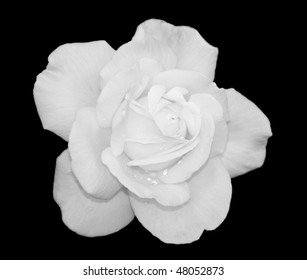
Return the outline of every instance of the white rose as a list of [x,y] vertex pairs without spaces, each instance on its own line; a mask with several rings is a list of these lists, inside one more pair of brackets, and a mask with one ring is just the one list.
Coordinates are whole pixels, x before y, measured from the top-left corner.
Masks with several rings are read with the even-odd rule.
[[54,197],[61,209],[64,223],[72,230],[83,236],[99,236],[116,232],[128,224],[135,216],[153,235],[168,243],[189,243],[198,239],[204,230],[212,230],[220,225],[228,213],[232,190],[231,178],[245,173],[262,165],[264,161],[267,139],[272,135],[268,119],[253,103],[233,89],[219,89],[213,81],[218,51],[204,40],[197,31],[189,27],[177,27],[159,20],[148,20],[139,26],[132,40],[115,51],[104,41],[85,43],[67,44],[59,47],[50,55],[48,67],[37,78],[34,89],[35,101],[43,126],[68,141],[68,149],[58,157],[55,174]]

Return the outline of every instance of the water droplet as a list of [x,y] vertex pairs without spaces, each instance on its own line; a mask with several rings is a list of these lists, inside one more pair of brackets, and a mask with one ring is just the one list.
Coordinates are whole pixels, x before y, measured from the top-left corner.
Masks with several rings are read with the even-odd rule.
[[162,174],[165,176],[167,175],[168,171],[168,169],[165,169]]

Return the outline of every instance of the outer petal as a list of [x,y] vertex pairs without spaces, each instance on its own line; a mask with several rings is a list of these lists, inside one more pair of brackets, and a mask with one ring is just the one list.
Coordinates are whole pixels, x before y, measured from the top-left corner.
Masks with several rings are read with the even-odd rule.
[[48,57],[49,63],[46,70],[38,75],[34,88],[34,96],[37,108],[39,114],[44,128],[52,131],[67,141],[72,124],[75,118],[75,114],[78,109],[85,106],[94,106],[99,95],[100,91],[100,78],[99,73],[106,63],[110,60],[113,55],[114,51],[105,41],[96,41],[98,42],[66,44],[59,47]]
[[[149,39],[145,41],[131,41],[123,45],[117,50],[112,59],[102,70],[100,74],[101,78],[102,87],[119,72],[130,68],[137,63],[139,66],[141,71],[145,74],[151,76],[165,69],[170,69],[175,68],[176,64],[176,56],[172,50],[167,46],[156,40],[152,39]],[[151,72],[146,65],[146,60],[150,63],[149,68],[151,68]]]
[[184,204],[189,198],[189,187],[187,183],[175,184],[164,184],[159,182],[158,178],[152,176],[148,173],[138,168],[127,167],[127,163],[129,160],[129,158],[123,154],[119,157],[115,157],[112,153],[110,148],[108,148],[102,152],[102,160],[108,167],[114,176],[116,176],[123,185],[131,191],[137,195],[143,198],[153,198],[163,205],[170,206],[175,206]]
[[213,82],[215,71],[218,52],[218,49],[207,43],[195,29],[185,26],[180,26],[176,27],[161,20],[152,19],[146,21],[138,26],[136,33],[133,38],[133,41],[145,41],[153,38],[161,42],[172,49],[177,56],[177,64],[176,68],[198,71],[206,75]]
[[72,161],[72,169],[77,178],[85,191],[93,196],[104,199],[108,199],[118,192],[122,186],[116,178],[110,173],[108,169],[101,161],[101,154],[104,149],[109,146],[111,129],[102,129],[98,124],[96,112],[95,108],[82,108],[77,112],[76,120],[73,125],[72,128],[69,141],[69,150]]
[[123,189],[111,199],[106,201],[95,199],[85,194],[74,176],[70,167],[70,159],[68,151],[66,150],[58,157],[56,166],[53,195],[55,200],[61,208],[63,221],[70,229],[81,235],[91,237],[111,234],[121,229],[130,223],[134,217],[127,194]]
[[266,151],[267,140],[272,134],[269,120],[255,104],[233,89],[229,89],[226,91],[229,105],[230,117],[230,121],[228,125],[229,131],[228,141],[222,159],[227,169],[230,173],[231,177],[236,177],[261,166],[264,162]]
[[152,200],[142,199],[130,193],[130,198],[132,207],[136,216],[146,229],[147,229],[155,236],[167,243],[190,243],[198,239],[204,230],[212,230],[219,226],[225,218],[228,212],[230,203],[232,189],[229,175],[219,158],[215,158],[209,160],[199,173],[188,182],[191,190],[191,197],[189,201],[182,206],[176,207],[164,207]]

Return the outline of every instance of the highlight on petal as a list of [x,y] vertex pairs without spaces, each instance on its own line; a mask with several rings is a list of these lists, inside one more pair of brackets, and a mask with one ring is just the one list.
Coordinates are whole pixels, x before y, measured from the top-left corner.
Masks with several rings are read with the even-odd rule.
[[76,119],[71,130],[68,146],[72,161],[71,165],[75,175],[83,188],[89,194],[98,198],[108,199],[114,196],[122,187],[116,178],[110,173],[108,169],[101,161],[101,153],[105,148],[109,146],[111,129],[102,129],[98,124],[96,110],[93,108],[81,108],[77,113]]
[[158,173],[158,178],[163,182],[169,184],[173,184],[183,182],[187,180],[191,177],[194,172],[198,171],[201,166],[205,164],[209,157],[211,150],[211,146],[213,139],[215,130],[215,126],[212,116],[203,112],[202,113],[202,119],[200,132],[199,136],[200,140],[197,146],[192,150],[188,153],[183,156],[176,164]]
[[[146,84],[142,84],[144,76],[140,73],[139,69],[132,68],[130,69],[121,71],[110,80],[102,90],[98,99],[96,108],[97,108],[98,119],[99,123],[102,127],[111,127],[113,117],[118,108],[125,97],[128,99],[136,93],[139,95],[145,88]],[[140,85],[142,85],[142,89],[139,89]]]
[[145,42],[148,40],[154,39],[171,48],[177,57],[177,63],[176,68],[197,71],[207,76],[210,81],[214,80],[215,71],[218,52],[218,49],[212,46],[205,41],[199,33],[198,31],[190,27],[184,26],[175,26],[164,21],[155,19],[150,19],[139,25],[132,40],[138,42]]
[[101,157],[104,164],[106,164],[113,175],[116,176],[121,183],[132,192],[141,197],[151,199],[153,198],[159,203],[166,206],[177,206],[183,204],[189,200],[189,187],[187,183],[175,184],[164,184],[160,182],[158,178],[155,177],[155,174],[147,172],[139,168],[134,168],[127,166],[129,159],[124,153],[118,157],[114,156],[110,148],[106,148],[103,152]]
[[129,199],[125,189],[123,189],[112,198],[108,200],[102,200],[96,199],[86,194],[82,189],[75,177],[70,166],[70,159],[68,150],[65,150],[57,159],[54,183],[53,195],[55,200],[61,209],[63,221],[68,228],[80,235],[91,237],[107,235],[115,232],[123,228],[133,220],[134,214],[131,208]]
[[165,86],[167,90],[169,90],[175,87],[182,87],[187,89],[189,93],[193,94],[194,93],[204,92],[208,87],[210,80],[205,76],[199,72],[193,71],[184,70],[176,69],[172,69],[160,73],[153,77],[149,84],[149,87],[159,84]]
[[[144,71],[144,73],[153,76],[157,73],[165,69],[170,69],[175,68],[177,59],[175,54],[173,52],[169,47],[154,39],[150,39],[143,42],[141,41],[131,41],[123,45],[117,50],[112,59],[100,73],[102,81],[102,86],[106,84],[110,80],[118,73],[123,70],[126,70],[130,68],[135,64],[139,64],[141,71]],[[148,63],[150,63],[150,67],[145,66]],[[152,62],[156,60],[156,63]]]
[[266,153],[266,146],[268,138],[273,135],[272,134],[269,120],[256,105],[234,89],[228,89],[226,92],[229,105],[230,119],[228,124],[229,134],[227,144],[222,159],[227,169],[230,173],[231,177],[235,177],[243,174],[261,166],[264,162]]
[[230,176],[218,157],[208,161],[197,174],[194,175],[188,182],[190,189],[190,200],[183,205],[176,207],[166,207],[159,204],[152,200],[144,199],[130,193],[130,199],[132,207],[137,218],[147,230],[164,242],[177,244],[190,243],[199,239],[204,230],[212,230],[218,227],[223,221],[227,215],[230,203],[232,190]]
[[79,108],[87,106],[95,106],[95,104],[100,92],[100,71],[108,62],[112,57],[115,51],[104,41],[95,41],[97,42],[65,44],[59,47],[47,57],[49,62],[47,68],[41,73],[37,77],[34,87],[34,99],[44,128],[54,132],[68,142],[70,130],[75,118],[75,114]]

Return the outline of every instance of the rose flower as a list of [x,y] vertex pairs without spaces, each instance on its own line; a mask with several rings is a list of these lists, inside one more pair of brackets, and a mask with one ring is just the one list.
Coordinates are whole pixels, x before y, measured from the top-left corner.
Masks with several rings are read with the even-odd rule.
[[219,88],[213,83],[218,50],[207,43],[195,29],[184,26],[176,27],[161,20],[148,20],[140,25],[131,41],[123,45],[116,51],[104,41],[67,44],[58,47],[49,57],[49,65],[37,78],[34,88],[35,102],[44,128],[52,131],[68,142],[68,148],[57,159],[54,183],[54,197],[61,209],[64,223],[72,230],[81,235],[93,237],[110,234],[119,230],[131,222],[134,216],[155,236],[167,243],[189,243],[199,239],[204,230],[213,230],[221,224],[228,212],[232,193],[231,178],[245,173],[261,166],[265,159],[267,139],[272,135],[269,121],[256,105],[235,90]]

